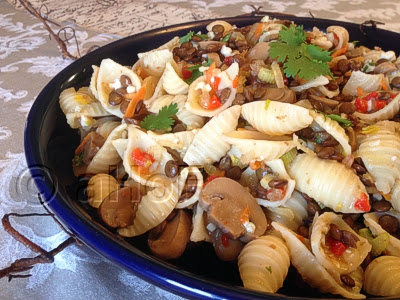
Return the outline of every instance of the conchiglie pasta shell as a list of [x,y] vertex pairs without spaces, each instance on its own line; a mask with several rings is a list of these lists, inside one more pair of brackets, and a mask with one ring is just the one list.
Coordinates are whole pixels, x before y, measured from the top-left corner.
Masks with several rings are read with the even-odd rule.
[[281,288],[286,277],[290,264],[289,251],[286,245],[280,238],[270,235],[262,236],[248,243],[241,252],[238,258],[238,265],[241,279],[245,288],[264,292],[275,293],[280,288]]
[[173,103],[174,97],[173,95],[161,95],[161,96],[154,100],[147,108],[149,112],[158,114],[157,113],[165,106],[168,106]]
[[358,150],[358,155],[362,160],[366,168],[374,179],[376,188],[384,194],[389,194],[396,180],[400,178],[400,135],[397,130],[398,126],[396,122],[388,121],[381,121],[374,125],[378,127],[378,132],[369,134],[362,140]]
[[187,178],[190,174],[196,176],[197,180],[197,186],[194,194],[189,198],[183,201],[178,201],[176,208],[179,209],[185,208],[197,203],[198,200],[203,186],[203,176],[200,171],[197,167],[186,167],[181,171],[177,180],[178,188],[178,197],[181,197],[184,192],[185,192],[184,189]]
[[344,129],[340,126],[338,122],[335,121],[330,118],[323,115],[314,111],[310,110],[310,113],[314,119],[314,121],[337,140],[343,148],[345,157],[346,156],[352,153],[351,148],[351,147],[349,143],[349,138]]
[[112,144],[118,153],[121,158],[122,159],[123,159],[124,153],[128,143],[128,139],[126,138],[119,138],[121,139],[116,139],[112,141]]
[[108,174],[101,173],[94,176],[89,180],[87,188],[88,201],[91,206],[98,208],[101,204],[105,197],[115,190],[119,189],[119,185],[115,178]]
[[107,138],[103,145],[93,158],[89,164],[87,168],[86,172],[90,174],[107,173],[115,169],[121,160],[120,156],[116,150],[112,143],[113,140],[121,138],[123,132],[126,128],[127,124],[121,124],[112,131]]
[[299,106],[287,103],[283,103],[275,101],[270,101],[266,110],[266,101],[255,101],[253,102],[242,105],[242,116],[255,128],[259,131],[271,135],[284,135],[292,133],[310,125],[313,120],[309,113],[309,110]]
[[356,288],[353,290],[342,283],[338,283],[317,260],[307,247],[302,243],[294,232],[282,225],[276,222],[272,222],[273,227],[282,234],[290,253],[291,264],[294,266],[302,277],[304,281],[313,287],[324,293],[338,294],[344,297],[352,299],[363,299],[366,297],[359,293]]
[[[172,160],[172,156],[168,153],[166,149],[153,140],[152,138],[142,131],[134,126],[128,126],[128,142],[126,148],[124,152],[123,160],[124,168],[131,178],[143,185],[153,187],[157,186],[158,182],[158,177],[153,175],[165,175],[165,171],[164,171],[166,163],[170,160]],[[138,169],[133,164],[131,156],[132,152],[135,148],[139,148],[144,151],[152,155],[155,160],[158,164],[157,168],[150,174],[141,174]]]
[[93,72],[91,78],[89,88],[90,92],[93,94],[96,99],[100,99],[98,97],[97,84],[99,69],[99,67],[94,65],[92,65]]
[[112,121],[108,121],[98,126],[96,130],[97,133],[103,136],[104,139],[108,139],[107,138],[113,130],[121,124],[120,122]]
[[378,296],[383,296],[387,297],[394,296],[400,296],[400,258],[395,256],[382,256],[373,260],[367,267],[365,271],[364,282],[364,288],[367,293],[371,295]]
[[241,163],[246,164],[253,160],[261,160],[266,162],[281,157],[285,153],[296,146],[292,138],[290,137],[280,137],[278,138],[266,135],[256,131],[244,130],[235,131],[222,135],[223,139],[239,151],[237,157],[241,159]]
[[[386,232],[381,226],[379,223],[379,218],[382,214],[383,213],[378,213],[374,213],[364,214],[364,221],[365,225],[369,228],[374,235],[378,235]],[[391,235],[390,234],[390,239],[389,243],[385,249],[384,252],[386,255],[390,255],[400,257],[400,240]],[[399,213],[393,214],[395,213],[391,213],[390,215],[395,216],[400,222],[400,217]]]
[[381,84],[384,79],[384,74],[367,74],[361,71],[353,71],[349,79],[341,92],[345,95],[350,95],[357,96],[357,87],[361,88],[365,92],[370,92],[374,91],[379,90]]
[[109,104],[109,93],[114,89],[109,86],[116,80],[120,78],[122,74],[130,78],[131,81],[137,92],[141,87],[141,81],[139,77],[130,69],[117,63],[110,59],[103,59],[100,65],[97,82],[97,88],[99,100],[103,106],[108,112],[121,118],[123,117],[123,113],[120,110],[120,105],[113,106]]
[[296,181],[296,189],[304,193],[337,212],[352,213],[361,213],[355,206],[356,201],[367,195],[367,191],[359,178],[352,169],[348,169],[342,164],[336,161],[330,160],[324,160],[319,158],[313,154],[299,154],[289,166],[288,169],[289,176]]
[[157,49],[147,52],[138,54],[139,59],[133,67],[134,71],[138,69],[138,67],[142,67],[144,72],[148,75],[159,77],[161,76],[165,69],[166,64],[173,58],[172,52],[168,49]]
[[189,85],[179,76],[169,61],[168,63],[167,61],[164,72],[160,80],[162,81],[163,88],[168,94],[173,95],[180,95],[187,94],[189,89]]
[[148,131],[147,134],[152,138],[159,144],[164,147],[168,147],[172,149],[177,150],[181,157],[183,158],[188,148],[192,142],[198,130],[193,130],[191,131],[183,131],[174,133],[160,134],[155,133],[151,131]]
[[[332,212],[325,212],[316,219],[313,223],[311,238],[311,245],[313,253],[319,262],[333,277],[337,276],[337,281],[341,280],[339,274],[347,274],[357,269],[371,250],[371,246],[367,240],[356,233],[342,218],[342,217]],[[326,237],[329,233],[331,223],[332,224],[337,225],[340,230],[345,230],[350,232],[358,238],[357,245],[355,248],[349,247],[343,253],[340,257],[334,256],[325,243]]]
[[329,26],[327,29],[327,33],[334,33],[339,40],[339,41],[336,47],[335,48],[336,50],[340,49],[345,46],[347,46],[349,39],[349,34],[347,30],[344,27],[340,26]]
[[203,127],[204,123],[204,117],[195,114],[189,111],[184,107],[180,109],[176,115],[179,120],[186,125],[188,130],[195,129]]
[[136,236],[142,234],[158,225],[165,220],[175,207],[178,200],[178,193],[177,184],[173,182],[164,175],[156,175],[157,179],[152,180],[157,183],[157,187],[149,192],[144,196],[142,198],[137,210],[133,225],[119,229],[118,233],[123,236],[128,237]]
[[400,109],[400,94],[398,94],[390,103],[383,108],[377,111],[370,114],[366,114],[358,112],[357,111],[353,113],[353,115],[366,122],[372,124],[378,121],[383,120],[387,120],[391,119],[399,113]]
[[285,204],[285,203],[291,196],[294,190],[296,184],[294,180],[290,178],[281,159],[275,159],[266,163],[267,166],[271,168],[274,173],[277,174],[278,178],[287,180],[287,187],[285,193],[285,195],[283,199],[278,201],[272,201],[259,198],[256,198],[257,201],[259,205],[266,207],[276,207]]
[[230,147],[230,145],[221,138],[221,135],[235,130],[237,126],[241,108],[238,104],[227,109],[211,119],[203,128],[201,128],[194,138],[185,155],[183,160],[189,165],[197,165],[199,166],[212,163],[217,161],[226,154]]
[[194,242],[198,242],[202,241],[211,242],[211,238],[206,228],[205,221],[206,216],[205,212],[197,202],[194,206],[193,211],[193,216],[192,221],[193,227],[192,232],[190,237],[190,241]]
[[400,179],[397,179],[392,189],[391,196],[391,197],[390,201],[394,209],[395,209],[398,211],[400,211]]

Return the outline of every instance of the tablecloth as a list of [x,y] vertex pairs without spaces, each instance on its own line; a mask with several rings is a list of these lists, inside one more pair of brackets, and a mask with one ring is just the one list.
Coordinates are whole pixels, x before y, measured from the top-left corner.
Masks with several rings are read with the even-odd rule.
[[[323,1],[313,0],[294,0],[284,1],[254,0],[250,1],[224,0],[183,1],[179,0],[155,1],[106,0],[69,1],[50,0],[35,0],[31,3],[37,8],[46,3],[40,12],[61,25],[74,27],[80,53],[84,53],[93,45],[104,45],[124,36],[176,23],[227,16],[233,16],[248,13],[262,5],[262,10],[292,14],[299,16],[312,16],[361,23],[370,19],[386,23],[379,27],[400,32],[400,3],[395,1],[355,0],[350,1],[340,0]],[[39,20],[22,9],[18,1],[11,1],[0,0],[0,201],[0,217],[9,212],[22,213],[44,212],[37,198],[37,191],[30,176],[25,161],[23,144],[24,124],[31,105],[43,87],[60,71],[71,63],[72,59],[63,59],[55,41],[51,39]],[[16,278],[8,282],[6,278],[0,279],[0,299],[168,299],[181,299],[176,296],[144,281],[109,262],[85,246],[72,245],[56,255],[54,263],[38,265],[28,272],[31,276],[27,278]],[[54,248],[68,236],[50,218],[40,217],[12,219],[12,224],[25,235],[48,250]],[[18,258],[37,255],[16,241],[0,227],[0,268],[4,268]],[[71,53],[78,55],[76,44],[71,40],[67,46]],[[50,24],[54,31],[58,31],[60,27],[55,24]]]

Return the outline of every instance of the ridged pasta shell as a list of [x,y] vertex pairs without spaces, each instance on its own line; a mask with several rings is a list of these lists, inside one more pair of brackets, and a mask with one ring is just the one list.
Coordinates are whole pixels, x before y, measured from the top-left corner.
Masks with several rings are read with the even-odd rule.
[[108,139],[107,138],[113,130],[121,124],[120,122],[112,121],[108,121],[98,126],[96,130],[97,133],[103,136],[104,139]]
[[362,160],[366,168],[374,179],[376,188],[384,194],[389,194],[396,180],[400,178],[400,136],[399,131],[400,127],[399,123],[391,121],[380,121],[374,125],[378,129],[376,133],[369,133],[362,140],[357,153]]
[[286,201],[290,198],[294,190],[296,184],[294,180],[290,178],[281,159],[275,159],[266,163],[267,166],[271,168],[274,173],[277,174],[279,179],[286,179],[288,183],[284,198],[282,200],[276,201],[272,201],[264,199],[258,198],[256,198],[257,201],[259,205],[266,207],[276,207],[282,205],[284,205]]
[[186,167],[181,171],[177,180],[178,188],[178,197],[181,197],[184,192],[184,188],[185,186],[186,180],[189,174],[195,175],[197,179],[197,186],[194,194],[189,198],[183,201],[178,201],[176,208],[179,209],[185,208],[194,204],[198,201],[203,185],[203,176],[199,169],[196,167]]
[[99,67],[94,65],[92,65],[93,72],[91,78],[89,88],[90,92],[93,94],[96,99],[100,99],[98,97],[97,84],[99,69]]
[[183,158],[188,148],[189,147],[198,131],[197,129],[190,131],[183,131],[174,133],[160,134],[155,133],[151,131],[148,131],[147,134],[152,138],[159,144],[164,147],[168,147],[172,149],[177,150],[181,157]]
[[[170,95],[166,94],[168,95],[162,95],[153,101],[147,108],[149,112],[158,114],[157,113],[165,106],[168,106],[173,103],[175,102],[173,101],[175,97],[174,95]],[[178,108],[179,110],[179,106],[178,104]]]
[[371,295],[378,296],[386,296],[384,297],[396,296],[400,297],[400,258],[395,256],[382,256],[373,260],[367,267],[365,271],[364,280],[364,288],[367,293]]
[[298,86],[290,87],[291,90],[296,92],[300,92],[304,90],[306,90],[313,87],[320,87],[325,85],[329,83],[329,79],[326,77],[321,75],[317,77],[310,80],[303,84]]
[[365,201],[368,201],[368,195],[366,190],[359,178],[352,169],[348,169],[342,164],[336,161],[330,160],[323,160],[312,154],[298,154],[292,163],[288,166],[288,173],[296,182],[296,189],[304,193],[337,212],[352,213],[360,213],[362,208],[357,206],[358,201],[365,198]]
[[400,211],[400,179],[398,179],[396,180],[391,192],[391,196],[390,200],[391,204],[395,210]]
[[353,113],[353,115],[366,122],[372,124],[378,121],[383,120],[387,120],[391,119],[399,113],[400,109],[400,94],[398,94],[390,103],[383,108],[377,111],[370,114],[366,114],[358,112],[357,111]]
[[240,158],[241,163],[246,164],[253,160],[261,160],[266,162],[281,157],[285,153],[296,146],[292,138],[290,137],[280,137],[278,138],[255,131],[245,130],[238,130],[240,131],[235,131],[222,135],[223,139],[237,149],[240,154],[236,157]]
[[112,141],[112,143],[114,147],[118,153],[121,158],[122,159],[123,159],[124,153],[128,143],[128,139],[126,138],[119,138],[121,139],[116,139]]
[[291,264],[294,266],[302,277],[304,281],[313,287],[324,293],[338,294],[344,297],[352,299],[363,299],[366,297],[357,291],[357,287],[352,289],[345,285],[341,282],[337,282],[317,260],[307,247],[302,242],[298,237],[298,235],[283,225],[276,222],[272,222],[273,227],[282,234],[290,253]]
[[121,138],[123,132],[126,128],[127,124],[121,124],[112,131],[107,138],[103,145],[96,154],[91,161],[86,169],[86,173],[91,174],[108,173],[115,169],[121,160],[120,156],[113,145],[111,141]]
[[188,165],[194,165],[201,166],[207,164],[211,164],[217,161],[226,154],[230,147],[228,143],[221,139],[221,135],[235,130],[237,126],[241,108],[241,106],[237,105],[227,109],[214,117],[200,129],[194,138],[192,143],[189,147],[183,159]]
[[343,148],[344,152],[344,156],[351,154],[351,147],[349,143],[349,138],[344,129],[339,124],[339,123],[324,115],[311,110],[310,109],[310,113],[316,123],[320,126],[337,140]]
[[207,87],[205,74],[198,78],[190,85],[188,94],[188,98],[186,104],[186,109],[194,114],[207,117],[211,117],[216,115],[223,111],[232,105],[234,99],[236,95],[236,88],[233,87],[233,81],[238,74],[239,70],[238,62],[237,64],[236,62],[231,64],[229,68],[222,72],[218,69],[214,69],[213,77],[214,76],[220,77],[220,82],[218,86],[218,90],[222,90],[226,88],[230,88],[230,93],[228,98],[225,101],[219,108],[211,110],[203,108],[200,104],[200,101],[202,93],[209,93],[203,90]]
[[266,100],[268,101],[256,101],[242,105],[242,117],[248,121],[251,125],[259,131],[271,135],[284,135],[292,133],[310,125],[313,120],[308,109],[296,105]]
[[[379,213],[376,212],[372,213],[364,214],[364,221],[365,225],[369,228],[374,235],[378,235],[382,233],[386,232],[381,226],[379,223],[379,217],[383,215],[383,213]],[[391,235],[390,234],[390,239],[389,243],[383,252],[387,255],[391,255],[395,256],[400,257],[400,240]],[[390,215],[395,216],[400,222],[400,214],[398,213],[390,213]]]
[[349,79],[346,84],[343,88],[342,92],[344,95],[348,95],[357,96],[357,88],[361,88],[365,92],[370,92],[374,91],[379,90],[381,84],[384,79],[384,74],[368,74],[361,71],[353,71]]
[[[356,233],[342,218],[342,217],[332,212],[325,212],[316,219],[313,223],[311,238],[311,243],[312,251],[318,261],[333,277],[337,277],[336,281],[340,281],[340,274],[347,274],[357,269],[361,264],[371,250],[371,246],[367,240]],[[349,247],[339,257],[332,254],[325,242],[330,229],[331,224],[337,225],[340,230],[345,230],[350,232],[358,238],[357,245],[355,248]]]
[[141,87],[141,81],[139,77],[130,69],[117,63],[110,59],[103,59],[100,65],[97,82],[98,97],[105,110],[112,114],[122,118],[123,114],[120,110],[120,105],[113,106],[109,104],[109,95],[113,88],[109,86],[121,77],[121,75],[125,75],[129,77],[137,92]]
[[173,59],[173,53],[168,49],[158,49],[147,52],[138,54],[139,59],[132,69],[136,70],[139,66],[143,68],[144,72],[148,75],[159,77],[161,76],[165,69],[166,63]]
[[133,225],[119,229],[118,233],[123,236],[128,237],[136,236],[144,233],[158,225],[165,220],[175,207],[178,200],[178,193],[177,184],[172,182],[171,180],[164,175],[156,175],[153,181],[157,183],[157,187],[149,192],[144,196],[142,198],[137,210]]
[[[123,160],[124,168],[131,178],[143,185],[154,187],[159,184],[157,175],[165,175],[165,171],[164,171],[166,163],[170,160],[172,160],[172,156],[168,153],[166,149],[153,140],[152,138],[142,131],[134,126],[128,126],[128,142],[126,148],[124,152]],[[132,152],[135,148],[139,148],[144,151],[152,155],[155,160],[158,164],[156,169],[150,174],[141,174],[138,170],[133,164],[131,156]]]
[[198,242],[202,241],[211,242],[211,239],[205,224],[205,215],[204,211],[198,203],[197,202],[194,206],[193,211],[193,216],[192,221],[193,227],[192,232],[190,237],[190,241],[194,242]]
[[347,30],[344,27],[340,26],[330,26],[326,28],[328,34],[330,33],[334,33],[339,40],[337,45],[335,48],[336,50],[340,49],[348,44],[349,40],[349,34]]
[[271,235],[262,236],[248,243],[241,252],[238,258],[238,267],[244,288],[265,292],[274,293],[283,286],[283,283],[287,275],[290,264],[289,251],[282,239]]
[[161,78],[162,84],[164,89],[168,94],[173,95],[182,95],[187,94],[189,89],[189,85],[179,76],[170,62],[166,62],[165,69]]
[[119,189],[119,184],[114,177],[108,174],[100,173],[102,174],[97,174],[90,179],[88,183],[87,189],[88,201],[91,206],[98,208],[101,204],[105,197],[115,190]]

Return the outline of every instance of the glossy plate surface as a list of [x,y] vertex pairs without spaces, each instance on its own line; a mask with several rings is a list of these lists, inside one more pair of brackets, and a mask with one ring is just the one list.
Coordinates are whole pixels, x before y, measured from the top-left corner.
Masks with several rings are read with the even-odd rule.
[[[190,30],[204,32],[206,26],[211,20],[172,26],[147,32],[119,40],[94,51],[76,61],[62,71],[42,90],[32,107],[27,120],[24,140],[27,163],[38,188],[49,207],[69,229],[87,245],[105,257],[150,282],[170,291],[191,298],[236,298],[247,299],[286,298],[309,299],[309,297],[323,297],[308,289],[300,290],[294,285],[286,285],[279,291],[283,294],[266,294],[249,291],[242,288],[240,278],[235,264],[220,262],[214,254],[212,246],[205,244],[189,245],[187,250],[181,258],[167,263],[155,258],[149,253],[145,237],[141,237],[124,240],[102,226],[98,221],[96,215],[86,203],[85,192],[87,180],[77,180],[72,174],[72,158],[79,141],[78,132],[69,127],[58,103],[58,98],[61,91],[70,87],[78,88],[89,85],[92,72],[92,65],[100,65],[101,59],[110,58],[123,65],[133,65],[137,58],[137,53],[148,51],[161,45],[176,36],[183,36]],[[364,26],[365,35],[359,30],[361,25],[320,19],[284,17],[304,25],[304,29],[311,30],[314,25],[322,30],[331,25],[341,25],[348,29],[351,41],[359,41],[359,44],[369,47],[379,46],[384,50],[394,50],[396,54],[400,53],[400,44],[392,42],[399,39],[399,34],[384,30]],[[262,17],[237,17],[223,19],[239,27],[259,21]],[[294,272],[289,272],[290,281],[295,280]]]

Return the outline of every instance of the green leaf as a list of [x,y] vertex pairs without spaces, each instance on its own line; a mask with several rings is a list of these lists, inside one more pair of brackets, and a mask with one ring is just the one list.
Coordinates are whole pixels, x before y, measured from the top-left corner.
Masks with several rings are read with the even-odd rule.
[[333,120],[337,122],[342,126],[344,127],[348,127],[353,126],[353,125],[350,120],[346,119],[343,118],[338,115],[334,114],[328,114],[326,116]]
[[189,85],[198,78],[204,74],[198,70],[201,66],[206,67],[210,66],[212,62],[211,58],[210,60],[209,58],[207,62],[203,62],[203,64],[200,64],[192,66],[187,68],[187,70],[192,71],[192,72],[191,76],[187,79],[184,81]]
[[326,62],[330,62],[332,59],[332,57],[330,55],[329,51],[324,50],[321,48],[317,46],[312,44],[308,44],[307,46],[306,44],[306,50],[310,56],[318,61]]
[[224,38],[221,39],[222,42],[228,42],[230,38],[232,35],[232,33],[227,34]]
[[163,106],[160,110],[158,114],[159,115],[149,115],[141,122],[140,126],[145,129],[148,130],[165,130],[167,129],[174,124],[174,119],[171,117],[173,116],[178,112],[178,108],[176,103],[174,103],[167,106]]
[[194,32],[193,31],[189,31],[187,34],[179,39],[179,43],[181,44],[185,42],[189,42],[192,38],[194,36]]
[[279,40],[286,43],[291,46],[300,46],[306,39],[306,35],[303,29],[303,26],[294,26],[292,23],[289,28],[284,26],[281,30],[279,34]]
[[283,62],[290,58],[294,58],[298,57],[301,53],[301,47],[294,47],[284,43],[278,42],[271,42],[270,45],[269,54],[272,59],[277,59],[277,63]]
[[80,167],[83,163],[83,153],[84,155],[83,151],[77,155],[75,155],[74,159],[74,163],[76,167]]
[[287,60],[284,64],[284,71],[287,77],[291,76],[292,77],[298,76],[299,78],[303,78],[309,80],[317,77],[321,75],[330,75],[331,73],[330,69],[328,64],[324,63],[317,63],[309,59],[304,56],[302,56],[296,59],[291,59]]

